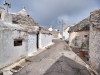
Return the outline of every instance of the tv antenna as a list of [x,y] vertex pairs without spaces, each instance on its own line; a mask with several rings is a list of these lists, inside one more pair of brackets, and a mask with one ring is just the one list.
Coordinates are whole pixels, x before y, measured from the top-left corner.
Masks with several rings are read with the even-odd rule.
[[8,8],[11,8],[11,3],[9,3],[4,0],[3,3],[6,7],[6,11],[8,14]]

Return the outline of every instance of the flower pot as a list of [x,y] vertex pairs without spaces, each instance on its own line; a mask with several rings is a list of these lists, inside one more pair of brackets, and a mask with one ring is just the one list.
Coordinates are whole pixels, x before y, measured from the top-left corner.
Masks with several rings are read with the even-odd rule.
[[79,51],[79,56],[84,57],[85,55],[85,51]]

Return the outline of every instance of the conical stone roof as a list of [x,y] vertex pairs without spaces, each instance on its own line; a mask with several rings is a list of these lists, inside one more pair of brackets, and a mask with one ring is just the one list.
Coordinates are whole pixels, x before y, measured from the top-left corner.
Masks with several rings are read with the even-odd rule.
[[45,34],[49,33],[49,31],[45,28],[39,25],[37,24],[39,23],[37,23],[33,20],[31,16],[29,16],[29,15],[23,6],[23,9],[17,13],[15,14],[12,13],[13,21],[13,23],[15,23],[19,25],[26,30],[30,32],[37,32],[38,28],[40,27],[41,28],[41,32]]
[[20,14],[24,16],[27,16],[28,14],[26,10],[25,11],[25,7],[24,6],[22,10],[17,13]]
[[88,30],[90,29],[89,17],[87,18],[86,18],[81,21],[73,26],[72,25],[69,29],[69,32],[75,32]]

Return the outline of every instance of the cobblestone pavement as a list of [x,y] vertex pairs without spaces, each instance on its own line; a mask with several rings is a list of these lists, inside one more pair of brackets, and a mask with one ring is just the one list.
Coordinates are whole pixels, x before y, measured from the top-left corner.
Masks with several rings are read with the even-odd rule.
[[86,64],[71,50],[70,49],[66,42],[65,42],[61,40],[56,40],[58,39],[54,40],[55,44],[46,50],[45,50],[37,55],[28,59],[28,61],[31,63],[25,67],[20,71],[17,73],[12,74],[14,75],[90,75],[90,74],[87,69],[86,69],[84,65]]

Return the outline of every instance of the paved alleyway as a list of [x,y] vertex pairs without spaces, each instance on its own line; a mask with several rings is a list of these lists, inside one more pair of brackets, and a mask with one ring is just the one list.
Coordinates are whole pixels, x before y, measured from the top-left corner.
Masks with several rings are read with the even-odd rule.
[[35,56],[28,59],[30,62],[30,64],[25,67],[19,72],[14,74],[15,75],[90,75],[90,74],[84,66],[85,64],[74,52],[70,50],[70,49],[66,43],[66,42],[59,40],[54,40],[55,44],[55,45],[52,46],[46,50],[45,50],[39,54]]

